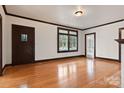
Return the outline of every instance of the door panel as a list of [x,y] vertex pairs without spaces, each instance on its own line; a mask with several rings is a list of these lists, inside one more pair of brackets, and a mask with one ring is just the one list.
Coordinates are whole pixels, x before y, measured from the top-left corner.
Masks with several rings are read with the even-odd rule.
[[2,16],[0,14],[0,75],[2,75]]
[[16,25],[12,25],[12,64],[14,65],[21,64],[25,64],[34,62],[34,58],[35,44],[35,33],[34,31],[35,29],[31,27],[22,26]]

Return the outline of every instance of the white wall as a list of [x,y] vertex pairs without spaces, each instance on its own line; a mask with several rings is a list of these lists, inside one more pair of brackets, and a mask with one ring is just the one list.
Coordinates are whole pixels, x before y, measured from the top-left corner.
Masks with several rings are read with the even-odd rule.
[[[107,58],[118,59],[118,53],[119,55],[118,48],[118,43],[113,39],[117,39],[118,37],[119,28],[124,27],[124,22],[118,22],[120,23],[116,23],[108,25],[95,28],[87,30],[86,29],[83,35],[83,38],[84,36],[84,34],[89,33],[96,32],[96,56],[99,57]],[[86,43],[82,44],[84,45]],[[83,39],[84,42],[84,38]]]
[[79,38],[79,43],[78,43],[79,45],[78,52],[62,53],[57,53],[57,26],[52,25],[39,22],[29,20],[15,17],[9,16],[5,17],[7,18],[7,47],[6,45],[7,51],[7,64],[10,64],[12,61],[11,56],[12,58],[11,44],[12,42],[11,37],[12,39],[11,34],[12,28],[11,28],[12,26],[10,25],[15,24],[27,26],[35,27],[35,60],[40,60],[47,59],[56,58],[63,57],[72,56],[81,55],[83,54],[82,43],[83,45],[81,33],[83,33],[82,31],[78,31],[79,36],[78,40]]
[[0,13],[2,17],[2,39],[3,37],[2,46],[3,50],[2,51],[3,54],[1,55],[3,55],[2,60],[3,62],[2,64],[3,68],[6,63],[6,47],[5,49],[6,43],[6,29],[5,31],[6,27],[5,25],[7,24],[5,22],[6,16],[3,9],[1,5],[0,6]]

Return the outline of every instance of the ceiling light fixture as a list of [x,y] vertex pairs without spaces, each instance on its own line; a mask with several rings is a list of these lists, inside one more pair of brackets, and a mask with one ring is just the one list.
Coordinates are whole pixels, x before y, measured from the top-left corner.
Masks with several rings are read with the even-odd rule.
[[77,16],[82,16],[83,15],[83,11],[76,11],[74,14]]

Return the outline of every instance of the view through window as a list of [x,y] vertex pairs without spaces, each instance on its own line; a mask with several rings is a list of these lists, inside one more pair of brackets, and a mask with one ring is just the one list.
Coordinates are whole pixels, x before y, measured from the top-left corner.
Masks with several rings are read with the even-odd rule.
[[67,52],[78,51],[78,32],[76,30],[72,30],[63,28],[58,28],[58,52]]

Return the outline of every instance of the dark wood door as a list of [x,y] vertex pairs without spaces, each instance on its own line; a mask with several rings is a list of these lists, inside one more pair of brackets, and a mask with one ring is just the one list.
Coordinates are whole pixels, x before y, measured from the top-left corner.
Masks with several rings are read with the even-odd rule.
[[23,26],[17,25],[12,25],[12,63],[13,65],[24,64],[30,63],[34,62],[35,50],[35,29],[32,27]]
[[0,75],[2,75],[2,16],[0,14]]

